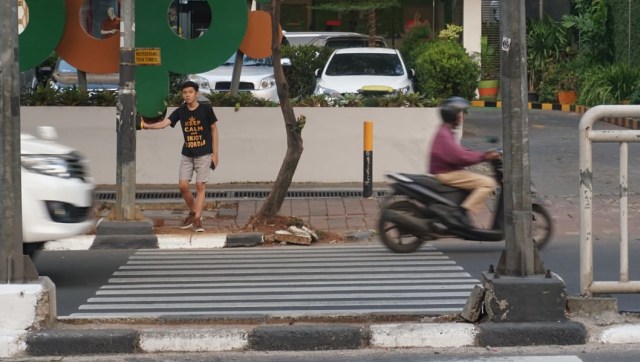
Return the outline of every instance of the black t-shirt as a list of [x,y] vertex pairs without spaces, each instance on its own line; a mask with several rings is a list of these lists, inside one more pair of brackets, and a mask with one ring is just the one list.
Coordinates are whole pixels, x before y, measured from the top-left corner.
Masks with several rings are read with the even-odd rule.
[[213,153],[213,143],[211,127],[217,120],[212,107],[199,104],[197,108],[193,110],[189,110],[186,104],[180,105],[180,107],[173,111],[169,118],[171,121],[171,127],[175,127],[178,121],[180,121],[184,137],[184,142],[182,150],[182,155],[189,157],[195,157],[202,156]]

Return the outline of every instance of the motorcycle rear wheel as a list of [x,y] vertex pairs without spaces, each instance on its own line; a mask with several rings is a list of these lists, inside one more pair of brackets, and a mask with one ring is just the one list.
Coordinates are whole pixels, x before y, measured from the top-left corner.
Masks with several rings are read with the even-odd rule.
[[403,230],[396,224],[387,218],[384,210],[392,210],[405,213],[414,216],[420,216],[420,212],[417,206],[410,201],[407,200],[393,201],[384,207],[379,219],[378,226],[378,231],[383,244],[392,251],[398,253],[410,253],[416,251],[422,244],[424,240],[420,237],[413,234],[407,230]]
[[539,204],[532,204],[532,217],[533,215],[531,230],[534,245],[538,250],[542,250],[548,243],[551,239],[553,234],[553,224],[552,219],[547,209],[543,206]]

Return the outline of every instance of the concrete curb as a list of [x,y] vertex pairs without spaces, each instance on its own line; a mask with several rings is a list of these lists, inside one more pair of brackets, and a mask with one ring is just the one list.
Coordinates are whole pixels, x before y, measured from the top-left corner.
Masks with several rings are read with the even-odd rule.
[[[202,326],[191,328],[174,327],[130,329],[100,329],[83,327],[72,329],[68,327],[31,332],[25,338],[7,336],[11,341],[9,352],[24,352],[31,356],[44,356],[131,353],[194,352],[214,352],[249,350],[262,351],[296,351],[383,348],[446,348],[504,346],[560,345],[587,344],[586,328],[578,322],[550,323],[540,330],[541,323],[486,323],[478,325],[459,323],[407,323],[390,324],[321,324],[267,325],[240,327],[226,326]],[[592,339],[596,343],[640,343],[640,325],[613,326]],[[16,338],[24,341],[23,346],[15,342]]]
[[[51,251],[103,249],[190,249],[217,248],[246,247],[261,246],[264,241],[264,234],[257,232],[250,233],[210,234],[197,233],[187,234],[156,234],[157,242],[152,243],[142,242],[123,242],[119,239],[110,240],[108,236],[83,235],[47,242],[44,246],[44,250]],[[350,232],[344,235],[346,240],[353,241],[358,241],[369,240],[375,233],[368,231]],[[131,240],[136,241],[133,235]]]
[[[139,242],[125,243],[121,242],[117,239],[110,242],[94,235],[84,235],[47,242],[44,246],[44,250],[52,251],[71,250],[108,249],[189,249],[222,248],[240,246],[250,246],[261,245],[255,241],[258,239],[262,240],[263,236],[259,233],[225,234],[194,234],[162,234],[156,235],[157,239],[157,243],[137,243]],[[233,245],[228,241],[233,234],[234,240]]]

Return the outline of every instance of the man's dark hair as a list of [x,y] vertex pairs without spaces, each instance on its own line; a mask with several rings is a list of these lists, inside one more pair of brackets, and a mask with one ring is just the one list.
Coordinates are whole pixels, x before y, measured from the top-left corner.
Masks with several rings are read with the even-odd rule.
[[452,124],[456,122],[458,114],[464,111],[469,107],[469,103],[466,99],[459,97],[451,97],[444,101],[440,106],[440,112],[443,122],[450,124]]
[[193,81],[187,81],[183,83],[181,87],[181,91],[185,89],[186,88],[192,87],[197,92],[199,91],[199,87],[197,83]]

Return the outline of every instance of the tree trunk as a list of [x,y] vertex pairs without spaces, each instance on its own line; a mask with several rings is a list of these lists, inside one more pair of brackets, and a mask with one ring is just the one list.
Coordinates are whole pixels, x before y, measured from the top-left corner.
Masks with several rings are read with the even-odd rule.
[[281,62],[281,55],[279,31],[281,0],[271,0],[272,24],[272,50],[274,73],[279,100],[285,124],[285,129],[287,136],[287,149],[286,154],[276,179],[269,194],[257,215],[258,218],[268,218],[276,216],[282,206],[288,190],[290,186],[303,150],[303,142],[301,134],[304,124],[304,118],[297,120],[294,111],[289,100],[289,86],[286,80]]
[[376,8],[372,8],[368,10],[368,24],[369,46],[371,47],[375,47],[376,42],[375,40],[377,28],[376,30]]

